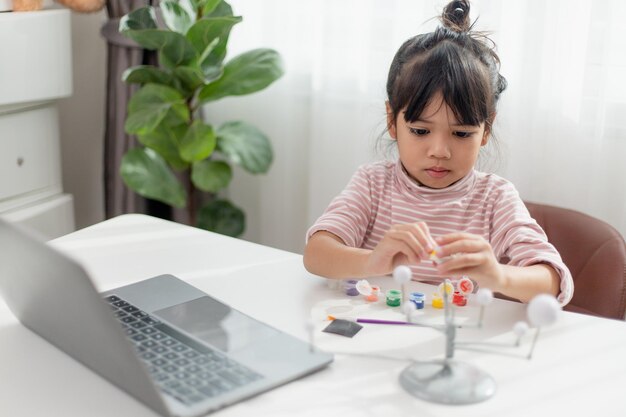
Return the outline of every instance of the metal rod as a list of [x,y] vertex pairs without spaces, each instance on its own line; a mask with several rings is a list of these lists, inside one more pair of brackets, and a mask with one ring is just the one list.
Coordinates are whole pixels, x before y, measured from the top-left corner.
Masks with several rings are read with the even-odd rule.
[[450,300],[449,300],[447,292],[447,287],[450,282],[447,278],[444,282],[443,293],[443,298],[445,317],[445,327],[446,345],[446,349],[445,360],[453,359],[454,353],[456,331],[456,327],[453,322],[453,318],[451,312]]
[[460,341],[462,342],[455,342],[456,347],[467,346],[472,346],[476,345],[491,346],[506,347],[515,348],[519,346],[514,343],[509,343],[487,342],[466,342]]
[[538,327],[537,328],[530,351],[528,355],[528,359],[531,359],[534,351],[535,346],[539,336],[540,330],[542,328]]
[[460,346],[456,348],[460,350],[479,352],[491,354],[505,356],[512,357],[520,359],[529,359],[523,354],[518,354],[511,352],[498,351],[494,350],[488,349],[475,348],[467,346]]
[[483,322],[484,313],[484,309],[485,307],[481,305],[480,307],[479,316],[479,317],[477,325],[478,328],[482,328]]

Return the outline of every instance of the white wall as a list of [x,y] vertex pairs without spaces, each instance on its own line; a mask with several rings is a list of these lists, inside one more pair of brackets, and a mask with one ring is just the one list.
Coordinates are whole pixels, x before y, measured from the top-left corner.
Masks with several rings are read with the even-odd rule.
[[71,97],[60,101],[59,106],[63,184],[65,192],[72,194],[74,198],[76,227],[81,228],[104,220],[102,165],[104,124],[106,71],[106,44],[99,34],[102,23],[106,18],[106,13],[101,11],[94,14],[84,14],[72,13],[73,93]]

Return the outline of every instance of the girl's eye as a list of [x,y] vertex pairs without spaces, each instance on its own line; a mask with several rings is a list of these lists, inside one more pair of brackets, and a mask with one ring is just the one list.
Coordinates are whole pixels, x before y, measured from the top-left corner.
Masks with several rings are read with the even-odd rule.
[[427,134],[430,132],[426,129],[418,128],[409,128],[410,132],[415,135],[420,136],[422,136]]
[[473,134],[473,132],[461,131],[457,131],[453,133],[455,134],[454,135],[460,138],[468,138],[472,136]]

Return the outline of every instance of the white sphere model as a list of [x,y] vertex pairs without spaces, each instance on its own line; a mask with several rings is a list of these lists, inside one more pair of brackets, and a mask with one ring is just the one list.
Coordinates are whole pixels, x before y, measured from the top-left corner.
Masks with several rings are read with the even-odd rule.
[[393,272],[393,277],[395,281],[399,284],[404,284],[408,283],[411,279],[412,275],[411,269],[408,266],[404,265],[400,265],[395,268]]
[[481,288],[477,291],[476,296],[476,300],[478,304],[482,306],[486,306],[490,304],[492,302],[493,298],[493,294],[491,290],[487,288]]
[[411,314],[417,310],[417,309],[416,305],[412,302],[406,302],[404,303],[403,304],[402,309],[404,312],[406,314],[410,316]]
[[528,332],[529,328],[528,324],[523,321],[519,321],[514,324],[513,329],[512,329],[514,334],[518,337],[522,337],[523,336]]
[[555,297],[547,294],[541,294],[536,296],[528,303],[527,314],[530,324],[536,327],[540,327],[553,324],[558,318],[561,311],[561,307]]

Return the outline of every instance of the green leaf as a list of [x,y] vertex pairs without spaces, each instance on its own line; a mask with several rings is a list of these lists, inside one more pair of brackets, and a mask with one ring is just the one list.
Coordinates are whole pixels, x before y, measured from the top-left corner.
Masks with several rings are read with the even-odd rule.
[[[169,39],[160,51],[161,54],[166,56],[171,63],[175,65],[183,65],[192,62],[192,60],[196,58],[196,54],[192,46],[183,35],[175,32],[170,32],[173,36]],[[174,66],[170,66],[171,69]]]
[[181,34],[167,30],[158,29],[129,30],[122,31],[122,34],[132,39],[145,49],[150,50],[159,50],[163,48],[168,44],[175,43],[177,38],[181,37],[185,39]]
[[201,14],[205,17],[233,16],[233,12],[231,7],[226,1],[220,0],[207,0],[204,6]]
[[188,128],[186,124],[175,126],[169,126],[162,123],[153,131],[145,135],[139,135],[138,139],[143,145],[152,149],[159,153],[167,162],[171,166],[177,170],[183,170],[188,168],[190,164],[182,159],[179,152],[179,143],[186,133]]
[[122,76],[122,80],[131,84],[142,84],[153,83],[167,85],[171,85],[172,79],[171,75],[160,69],[153,66],[145,65],[140,65],[129,68],[125,70]]
[[234,237],[238,237],[244,232],[245,226],[245,215],[243,211],[226,200],[216,200],[204,206],[200,211],[198,217],[198,227],[218,233]]
[[131,98],[128,105],[128,116],[125,125],[126,132],[130,134],[146,134],[152,131],[163,121],[166,116],[172,117],[176,120],[184,122],[189,120],[189,112],[184,97],[176,90],[166,86],[155,84],[146,84],[138,91]]
[[[218,44],[220,40],[219,37],[216,37],[206,45],[206,47],[202,50],[200,55],[197,61],[201,63],[211,54]],[[202,43],[198,42],[198,47],[202,47]],[[204,42],[204,39],[201,41]]]
[[212,13],[215,9],[222,1],[223,0],[196,0],[198,8],[200,8],[203,16]]
[[267,172],[272,162],[273,157],[272,148],[268,138],[262,132],[252,125],[238,121],[224,123],[217,131],[217,148],[233,162],[241,166],[249,172],[254,174]]
[[196,53],[193,47],[185,37],[180,33],[168,30],[162,30],[154,28],[144,29],[132,29],[124,28],[120,24],[120,32],[124,35],[132,39],[145,49],[152,50],[158,50],[160,54],[165,58],[163,64],[171,68],[177,65],[190,63],[196,57]]
[[175,127],[183,125],[187,125],[189,122],[189,112],[188,107],[184,106],[180,108],[181,112],[183,109],[186,111],[187,117],[182,117],[180,113],[178,112],[179,106],[171,108],[163,120],[161,124],[166,126]]
[[236,57],[226,64],[223,76],[212,83],[207,85],[200,91],[199,98],[202,103],[233,95],[243,95],[252,93],[263,89],[282,76],[283,72],[282,62],[280,56],[276,51],[269,49],[257,49],[242,54]]
[[219,78],[223,75],[223,68],[220,66],[207,66],[202,69],[204,76],[204,84],[210,83],[211,82]]
[[118,30],[122,33],[127,31],[151,29],[157,29],[155,9],[149,6],[140,8],[139,8],[127,14],[121,18]]
[[192,18],[194,21],[196,18],[197,13],[199,6],[199,2],[202,0],[178,0],[178,2],[189,14]]
[[169,110],[167,107],[162,107],[152,106],[129,113],[124,126],[126,133],[131,134],[146,134],[154,130],[161,122],[165,117]]
[[185,161],[192,162],[203,160],[211,154],[215,148],[216,144],[216,138],[214,133],[212,127],[196,119],[180,142],[180,155]]
[[[190,44],[192,44],[198,56],[200,56],[199,63],[203,69],[204,68],[221,64],[226,54],[226,48],[230,32],[234,25],[241,22],[242,18],[238,16],[226,16],[222,17],[204,18],[196,22],[189,30],[186,36]],[[213,43],[217,40],[217,44]]]
[[122,159],[120,171],[123,180],[127,186],[142,196],[163,202],[172,206],[181,208],[186,206],[186,193],[184,189],[167,165],[165,161],[153,150],[145,148],[135,148],[127,152]]
[[195,16],[193,12],[183,7],[177,1],[169,0],[163,0],[160,4],[162,14],[164,22],[171,30],[184,35],[192,25],[195,19]]
[[228,163],[221,161],[204,160],[193,164],[191,176],[193,182],[196,187],[206,192],[211,192],[215,193],[228,186],[232,178],[232,170]]
[[173,69],[173,74],[176,78],[181,83],[181,87],[188,92],[192,92],[205,83],[204,75],[200,69],[194,67],[184,66],[180,66]]

